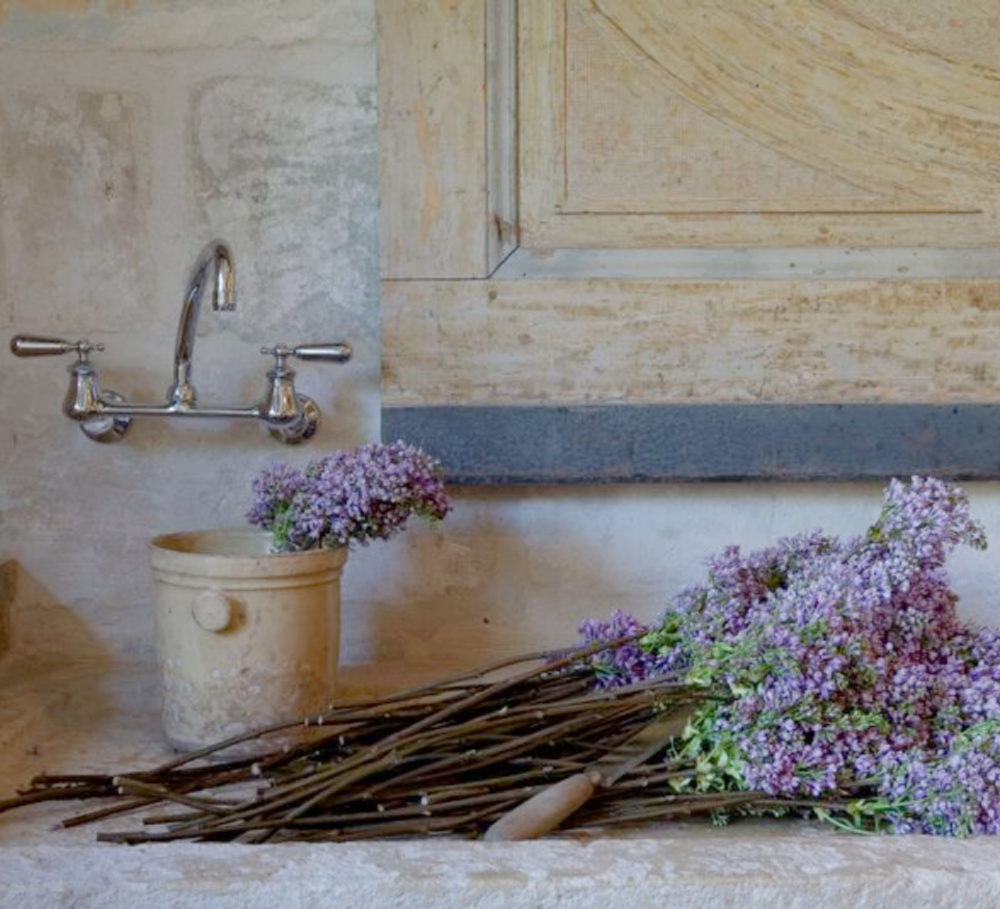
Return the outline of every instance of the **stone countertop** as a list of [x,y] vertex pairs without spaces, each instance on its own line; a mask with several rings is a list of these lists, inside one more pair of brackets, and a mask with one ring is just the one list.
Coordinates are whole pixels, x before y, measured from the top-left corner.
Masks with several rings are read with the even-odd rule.
[[[128,847],[96,843],[94,825],[62,830],[57,824],[80,809],[76,803],[53,803],[0,815],[0,907],[237,907],[278,906],[519,907],[696,906],[789,907],[1000,906],[1000,841],[987,838],[959,841],[925,837],[859,837],[802,822],[743,821],[722,829],[698,822],[653,825],[624,835],[552,837],[531,843],[485,843],[443,838],[351,844],[294,844],[255,846],[185,843]],[[8,655],[0,665],[0,797],[11,793],[38,772],[107,772],[153,766],[171,755],[159,735],[155,673],[149,665],[115,665],[98,659],[71,665],[53,658],[19,659]],[[370,692],[369,672],[344,670],[346,694]]]

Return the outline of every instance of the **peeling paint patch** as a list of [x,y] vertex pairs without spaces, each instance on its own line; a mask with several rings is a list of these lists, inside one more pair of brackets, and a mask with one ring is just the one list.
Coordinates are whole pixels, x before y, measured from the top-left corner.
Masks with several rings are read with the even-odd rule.
[[92,0],[0,0],[0,21],[6,19],[14,12],[20,12],[30,17],[39,18],[66,16],[79,16],[93,13],[114,16],[129,12],[136,6],[135,0],[106,0],[99,2]]
[[205,236],[223,230],[237,249],[244,250],[240,263],[241,320],[227,322],[227,328],[243,332],[246,340],[308,340],[310,330],[351,340],[378,334],[372,311],[358,303],[377,297],[377,244],[374,200],[377,195],[374,86],[337,87],[316,83],[240,79],[221,79],[202,86],[192,100],[191,155],[195,201]]
[[[4,180],[0,258],[4,261],[10,298],[10,321],[26,329],[52,331],[77,307],[100,304],[103,320],[120,328],[146,318],[136,300],[149,299],[152,284],[151,251],[144,224],[150,207],[149,141],[150,117],[146,101],[138,95],[111,92],[75,91],[29,92],[0,90],[0,155]],[[30,264],[44,261],[43,270]]]
[[91,40],[98,37],[105,37],[115,29],[112,21],[134,12],[138,0],[0,0],[0,32],[4,37],[25,40],[43,37],[71,37],[77,40]]
[[[164,0],[0,0],[0,37],[11,40],[24,41],[51,39],[69,40],[79,43],[98,40],[105,41],[111,38],[128,19],[147,16],[156,8],[164,5]],[[172,3],[175,13],[190,6],[193,1],[179,2]]]

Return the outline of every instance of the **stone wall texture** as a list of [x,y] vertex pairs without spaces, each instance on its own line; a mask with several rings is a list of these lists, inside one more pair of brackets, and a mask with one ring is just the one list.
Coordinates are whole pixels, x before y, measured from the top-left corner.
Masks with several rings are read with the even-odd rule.
[[[356,351],[348,365],[301,364],[297,383],[324,409],[324,424],[310,445],[284,449],[259,426],[226,421],[137,420],[129,439],[117,446],[96,446],[59,413],[70,358],[19,360],[0,348],[0,560],[15,560],[52,630],[33,628],[50,651],[98,651],[141,661],[154,656],[147,540],[162,532],[241,524],[252,474],[277,458],[295,461],[377,437],[379,430],[379,314],[376,236],[376,62],[374,0],[0,0],[0,327],[6,340],[18,331],[100,341],[107,349],[95,357],[105,385],[136,401],[161,401],[166,391],[184,281],[203,243],[220,235],[236,249],[240,300],[235,313],[203,312],[193,374],[204,403],[250,403],[262,395],[267,361],[258,354],[262,344],[346,339]],[[877,485],[722,485],[456,490],[456,511],[446,522],[352,554],[344,577],[343,663],[409,664],[446,669],[525,649],[570,643],[580,621],[618,606],[652,619],[675,589],[699,577],[703,557],[730,541],[748,547],[821,525],[837,532],[861,531],[878,510]],[[989,556],[962,554],[952,571],[967,611],[984,621],[994,618],[1000,569]],[[972,489],[977,512],[994,538],[1000,537],[1000,486],[980,483]]]

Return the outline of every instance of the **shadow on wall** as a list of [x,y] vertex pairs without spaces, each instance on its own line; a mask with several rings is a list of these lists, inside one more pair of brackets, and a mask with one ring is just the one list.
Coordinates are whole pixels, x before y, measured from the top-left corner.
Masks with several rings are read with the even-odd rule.
[[57,656],[65,660],[104,660],[109,658],[109,654],[82,619],[58,601],[41,582],[30,574],[14,559],[0,563],[0,654],[5,653],[13,657],[33,657]]
[[0,563],[0,658],[10,649],[10,614],[12,610],[17,572],[17,563],[11,560]]
[[[107,685],[114,666],[108,653],[74,612],[57,601],[45,587],[13,559],[0,563],[0,625],[6,650],[0,662],[0,786],[8,792],[38,773],[58,767],[65,760],[71,760],[93,730],[105,727],[110,717],[121,711],[121,698],[109,697]],[[132,724],[155,723],[156,714],[148,687],[132,684],[128,694],[133,701],[142,699],[142,711],[136,711]]]

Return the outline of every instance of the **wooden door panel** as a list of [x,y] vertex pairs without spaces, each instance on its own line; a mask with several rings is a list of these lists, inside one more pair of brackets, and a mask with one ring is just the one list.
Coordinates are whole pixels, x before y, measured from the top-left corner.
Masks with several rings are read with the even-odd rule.
[[858,477],[927,470],[964,476],[1000,476],[1000,422],[997,418],[1000,291],[1000,43],[994,41],[1000,14],[987,0],[952,2],[881,0],[463,0],[459,4],[379,0],[380,222],[383,279],[383,434],[402,434],[439,455],[453,478],[481,482],[726,477]]

